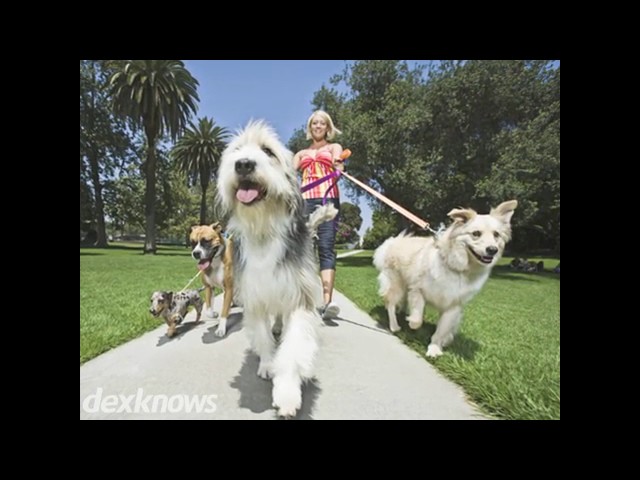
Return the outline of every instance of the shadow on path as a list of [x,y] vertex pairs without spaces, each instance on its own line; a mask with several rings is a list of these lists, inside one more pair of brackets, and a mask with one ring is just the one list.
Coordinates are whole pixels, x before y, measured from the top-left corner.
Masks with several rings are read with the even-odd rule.
[[206,332],[203,333],[202,338],[202,342],[205,344],[209,344],[216,343],[226,338],[230,335],[242,330],[242,318],[243,316],[241,312],[235,313],[230,313],[227,319],[227,324],[226,333],[224,337],[219,337],[214,333],[218,327],[217,323],[209,327]]
[[[256,374],[259,363],[259,357],[248,349],[245,352],[245,358],[242,366],[239,372],[230,383],[230,386],[240,392],[239,407],[247,409],[254,413],[261,413],[271,409],[276,416],[275,409],[272,405],[272,381],[262,379]],[[308,420],[313,419],[312,412],[317,398],[321,390],[317,380],[312,380],[303,385],[302,391],[302,406],[295,418],[299,420]]]

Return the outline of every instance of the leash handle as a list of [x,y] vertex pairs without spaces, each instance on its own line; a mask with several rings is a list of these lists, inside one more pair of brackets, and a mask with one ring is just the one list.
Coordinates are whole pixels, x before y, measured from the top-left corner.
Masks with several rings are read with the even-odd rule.
[[342,160],[345,160],[350,157],[352,153],[350,149],[346,148],[348,149],[344,149],[340,156],[341,161]]

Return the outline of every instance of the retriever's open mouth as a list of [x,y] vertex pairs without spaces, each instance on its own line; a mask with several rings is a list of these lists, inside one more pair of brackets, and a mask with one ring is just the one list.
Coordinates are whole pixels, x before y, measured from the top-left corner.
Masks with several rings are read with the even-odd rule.
[[475,257],[481,262],[485,264],[490,264],[494,258],[494,256],[492,255],[478,255],[474,250],[472,247],[468,247],[468,248]]
[[236,196],[237,200],[246,205],[250,205],[262,199],[265,195],[265,191],[262,186],[257,183],[248,181],[241,181],[236,192]]

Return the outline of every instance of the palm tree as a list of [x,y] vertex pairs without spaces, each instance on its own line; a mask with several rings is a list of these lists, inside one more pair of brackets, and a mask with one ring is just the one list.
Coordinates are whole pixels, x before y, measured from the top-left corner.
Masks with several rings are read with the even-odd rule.
[[146,181],[145,198],[145,236],[144,253],[156,253],[155,227],[156,181],[156,146],[158,139],[167,133],[174,141],[184,129],[192,113],[196,113],[199,100],[196,90],[199,84],[180,60],[128,60],[121,63],[109,80],[110,93],[115,113],[130,118],[136,126],[144,128],[147,144],[147,158],[142,167]]
[[207,224],[206,193],[211,181],[217,170],[222,153],[226,145],[225,141],[229,134],[227,129],[216,125],[212,119],[205,117],[200,119],[197,127],[192,121],[185,133],[177,142],[171,152],[171,156],[176,163],[180,171],[184,172],[194,184],[199,178],[202,191],[200,209],[200,224]]

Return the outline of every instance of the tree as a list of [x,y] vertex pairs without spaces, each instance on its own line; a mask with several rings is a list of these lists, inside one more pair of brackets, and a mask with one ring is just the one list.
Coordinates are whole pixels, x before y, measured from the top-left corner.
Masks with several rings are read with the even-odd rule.
[[478,192],[490,200],[491,205],[496,205],[505,198],[512,196],[521,200],[518,206],[518,222],[514,228],[514,240],[512,248],[521,251],[540,248],[553,248],[559,252],[560,229],[560,68],[548,72],[543,69],[539,70],[540,75],[549,75],[540,96],[545,99],[537,113],[533,118],[522,123],[520,128],[502,132],[496,139],[497,160],[493,163],[490,173],[477,184]]
[[393,218],[390,211],[385,211],[380,210],[372,212],[372,227],[366,231],[363,237],[363,248],[368,249],[375,249],[387,239],[397,234],[398,230],[396,222]]
[[[201,193],[198,187],[188,187],[186,175],[176,169],[169,160],[167,151],[160,146],[157,153],[157,174],[158,182],[157,189],[156,222],[157,238],[174,242],[183,243],[185,234],[191,225],[198,223],[198,215]],[[105,205],[107,214],[112,221],[111,226],[116,232],[123,235],[143,233],[145,228],[144,205],[143,201],[144,197],[145,182],[141,172],[129,166],[118,178],[113,180],[106,185]],[[213,193],[206,196],[208,202],[213,203]],[[142,147],[141,156],[147,148]]]
[[80,154],[81,176],[81,225],[95,225],[96,235],[95,247],[107,247],[103,192],[104,184],[113,174],[116,166],[121,166],[129,160],[132,144],[131,135],[127,132],[125,123],[113,116],[105,90],[109,69],[106,61],[94,60],[80,60]]
[[[452,208],[460,206],[485,211],[506,199],[517,198],[520,203],[514,222],[514,232],[520,227],[538,228],[559,244],[559,70],[549,61],[451,61],[433,65],[426,76],[421,68],[410,69],[404,61],[357,61],[331,83],[344,82],[350,90],[334,107],[341,115],[340,127],[344,133],[339,142],[354,151],[347,168],[351,174],[368,182],[374,188],[432,224],[447,220],[446,214]],[[327,103],[327,91],[319,92]]]
[[305,127],[303,127],[295,130],[287,144],[287,148],[294,153],[304,149],[308,148],[310,141],[306,139],[306,132]]
[[139,233],[144,232],[144,206],[142,200],[144,197],[144,179],[132,172],[128,173],[124,173],[117,178],[108,182],[105,194],[105,209],[111,221],[112,233],[123,235],[134,232]]
[[172,159],[176,162],[178,169],[186,174],[194,185],[199,179],[202,192],[200,207],[200,224],[207,224],[207,209],[206,194],[211,180],[216,174],[222,153],[226,145],[225,141],[229,135],[228,129],[215,125],[213,120],[205,117],[199,120],[198,126],[191,122],[185,133],[178,141],[171,152]]
[[363,220],[361,216],[361,211],[359,206],[346,202],[341,202],[338,226],[338,230],[336,236],[336,243],[356,243],[359,239],[358,231],[362,224]]
[[109,83],[114,112],[130,119],[136,127],[143,128],[147,144],[147,158],[142,167],[146,182],[145,195],[145,236],[144,253],[156,253],[156,166],[157,162],[156,149],[158,139],[167,133],[174,141],[184,129],[191,115],[196,113],[199,99],[197,92],[198,81],[192,76],[180,60],[127,60],[110,76]]

